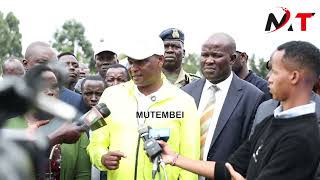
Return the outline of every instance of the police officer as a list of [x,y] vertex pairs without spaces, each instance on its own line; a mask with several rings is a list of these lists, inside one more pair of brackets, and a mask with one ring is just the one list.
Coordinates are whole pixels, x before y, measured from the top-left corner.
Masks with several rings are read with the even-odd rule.
[[195,80],[201,78],[193,74],[185,72],[183,68],[182,67],[182,59],[183,59],[185,55],[184,42],[184,34],[181,30],[174,28],[170,28],[161,32],[160,37],[163,40],[165,49],[165,55],[164,53],[165,60],[162,71],[170,82],[180,88],[190,83]]

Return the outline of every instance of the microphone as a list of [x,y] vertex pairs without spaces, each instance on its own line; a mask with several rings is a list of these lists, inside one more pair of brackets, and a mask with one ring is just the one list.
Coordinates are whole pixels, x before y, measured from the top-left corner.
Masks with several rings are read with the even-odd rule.
[[152,128],[149,126],[143,126],[138,129],[138,130],[140,137],[143,139],[144,143],[144,149],[146,152],[148,156],[153,163],[152,173],[152,177],[154,180],[157,170],[158,172],[159,166],[160,157],[162,150],[162,149],[156,139],[151,136],[150,135],[149,133]]
[[155,129],[150,129],[149,132],[149,136],[150,138],[154,138],[156,140],[161,140],[167,142],[170,136],[170,128],[157,128]]
[[87,130],[91,129],[93,131],[98,129],[106,125],[108,125],[107,124],[104,119],[104,118],[108,117],[111,113],[108,107],[103,103],[99,103],[86,113],[80,117],[76,123],[78,126],[82,126],[83,127]]
[[138,129],[138,130],[140,137],[143,139],[144,143],[144,149],[146,152],[149,158],[152,160],[157,156],[161,154],[162,150],[162,149],[158,142],[152,137],[150,137],[149,132],[150,129],[153,129],[149,126],[143,126]]

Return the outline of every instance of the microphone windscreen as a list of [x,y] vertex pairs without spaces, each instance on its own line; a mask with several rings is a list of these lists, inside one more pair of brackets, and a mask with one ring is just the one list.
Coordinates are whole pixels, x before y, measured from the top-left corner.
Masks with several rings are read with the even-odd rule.
[[103,118],[104,118],[108,117],[111,113],[109,108],[107,107],[105,103],[100,103],[95,106],[98,111],[99,111]]

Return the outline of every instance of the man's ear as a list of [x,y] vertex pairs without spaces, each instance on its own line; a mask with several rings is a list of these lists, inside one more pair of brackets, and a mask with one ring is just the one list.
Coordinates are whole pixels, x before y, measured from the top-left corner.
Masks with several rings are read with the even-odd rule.
[[25,70],[27,70],[28,60],[24,59],[22,61],[23,67],[24,65]]
[[248,60],[248,56],[245,52],[241,52],[240,55],[241,63],[246,64]]
[[164,57],[165,56],[161,55],[157,57],[159,58],[159,65],[162,69],[162,67],[164,63]]
[[183,58],[185,57],[185,49],[183,49],[182,59]]
[[289,75],[289,79],[291,83],[292,84],[296,84],[300,81],[301,77],[301,73],[300,72],[295,70],[296,71],[291,72],[290,77]]
[[233,65],[235,62],[236,61],[236,57],[237,57],[235,53],[234,53],[230,55],[230,65]]

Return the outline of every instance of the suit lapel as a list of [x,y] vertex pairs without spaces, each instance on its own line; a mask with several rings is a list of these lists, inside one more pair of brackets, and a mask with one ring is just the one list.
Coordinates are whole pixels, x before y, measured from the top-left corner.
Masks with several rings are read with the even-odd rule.
[[206,79],[202,79],[198,80],[196,83],[195,81],[194,87],[191,88],[191,94],[190,94],[193,98],[194,96],[194,98],[197,108],[199,107],[199,104],[203,88],[204,88],[205,80]]
[[220,133],[221,133],[224,127],[225,126],[239,101],[243,93],[242,88],[242,86],[240,82],[239,83],[240,79],[234,74],[226,97],[222,108],[218,119],[216,127],[214,133],[213,138],[211,142],[210,148],[212,147]]

